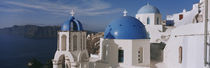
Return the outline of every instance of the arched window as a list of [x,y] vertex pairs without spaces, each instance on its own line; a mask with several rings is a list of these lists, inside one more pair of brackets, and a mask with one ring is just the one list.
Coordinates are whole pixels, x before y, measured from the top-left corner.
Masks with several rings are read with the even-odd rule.
[[183,53],[182,55],[183,50],[181,45],[179,48],[179,63],[182,63]]
[[75,34],[73,37],[73,51],[77,50],[77,36]]
[[143,63],[143,47],[140,47],[138,53],[138,63]]
[[120,49],[118,51],[118,62],[121,63],[124,61],[124,50]]
[[62,35],[62,36],[61,39],[62,37],[61,43],[62,41],[61,45],[62,51],[66,50],[66,35]]
[[159,17],[157,17],[157,24],[159,25],[160,24],[159,21]]
[[150,24],[150,18],[148,16],[147,20],[147,24]]

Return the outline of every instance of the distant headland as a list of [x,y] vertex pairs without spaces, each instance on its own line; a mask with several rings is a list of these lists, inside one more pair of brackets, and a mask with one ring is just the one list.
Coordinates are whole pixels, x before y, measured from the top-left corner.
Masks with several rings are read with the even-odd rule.
[[[57,37],[57,33],[60,29],[60,26],[45,26],[29,25],[13,25],[15,26],[0,29],[0,34],[7,34],[16,35],[23,36],[27,38],[36,39],[42,39],[55,38]],[[91,31],[86,30],[88,34],[92,33],[96,33]]]

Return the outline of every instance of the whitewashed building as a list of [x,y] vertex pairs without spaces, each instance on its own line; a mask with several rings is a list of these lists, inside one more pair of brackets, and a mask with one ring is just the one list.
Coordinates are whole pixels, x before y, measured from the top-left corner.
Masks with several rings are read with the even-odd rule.
[[162,17],[162,16],[158,8],[156,8],[156,7],[149,4],[148,4],[144,6],[139,9],[136,15],[136,18],[142,22],[145,26],[148,33],[148,35],[150,38],[150,42],[153,43],[160,43],[161,41],[161,32],[163,32]]
[[[104,37],[100,38],[100,49],[98,55],[92,55],[91,53],[89,57],[86,47],[86,33],[87,32],[83,31],[82,25],[79,21],[75,19],[73,15],[70,18],[62,27],[60,32],[58,32],[58,43],[57,50],[54,57],[53,62],[53,68],[207,68],[210,66],[207,64],[209,61],[209,50],[208,48],[205,54],[204,37],[204,1],[202,0],[198,3],[193,5],[193,9],[189,11],[183,10],[183,12],[167,16],[166,25],[163,25],[162,17],[160,11],[155,7],[148,4],[139,9],[135,17],[129,16],[126,15],[127,11],[124,11],[124,16],[120,17],[120,18],[113,21],[107,26],[104,33]],[[156,57],[160,57],[157,59],[161,59],[161,61],[156,61],[152,60]],[[208,43],[210,43],[210,36],[206,36],[208,37]],[[172,22],[174,25],[170,25]],[[163,43],[166,46],[162,46]],[[170,26],[167,26],[168,23]],[[210,30],[210,27],[207,29]],[[210,31],[206,32],[209,33]],[[207,54],[207,56],[204,55]]]
[[[169,40],[166,42],[166,46],[164,49],[164,51],[163,62],[156,64],[157,68],[209,68],[209,64],[205,64],[208,63],[209,63],[209,48],[205,54],[204,37],[204,0],[202,0],[198,3],[194,4],[192,10],[189,11],[183,10],[183,12],[167,16],[167,20],[171,20],[174,21],[175,25],[176,28],[175,28],[172,30],[171,31]],[[207,44],[208,43],[209,43],[210,36],[207,36],[208,40]],[[210,29],[210,28],[206,28],[209,30]],[[209,16],[208,14],[208,18],[209,20]],[[209,31],[207,32],[209,35]],[[210,2],[207,3],[210,4]],[[210,47],[208,46],[207,46],[208,48]],[[207,54],[207,56],[204,55]],[[210,25],[209,23],[208,26]],[[207,59],[204,58],[206,57]]]

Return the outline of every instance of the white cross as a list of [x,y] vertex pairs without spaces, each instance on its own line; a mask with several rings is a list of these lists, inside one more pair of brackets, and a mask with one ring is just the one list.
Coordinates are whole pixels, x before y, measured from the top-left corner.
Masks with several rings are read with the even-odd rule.
[[127,16],[127,12],[128,14],[127,10],[125,10],[123,11],[124,15],[122,16]]
[[71,10],[70,14],[71,14],[73,17],[75,13],[74,10]]

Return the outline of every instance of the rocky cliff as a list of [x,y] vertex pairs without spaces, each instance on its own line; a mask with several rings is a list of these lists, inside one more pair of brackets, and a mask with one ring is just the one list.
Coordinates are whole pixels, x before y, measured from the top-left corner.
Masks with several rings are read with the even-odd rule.
[[[11,27],[0,29],[0,34],[3,33],[15,35],[18,35],[23,36],[27,38],[37,39],[41,39],[46,38],[44,39],[49,38],[55,38],[57,37],[57,33],[60,29],[60,26],[44,26],[30,25],[13,25],[15,26]],[[93,33],[94,32],[88,31],[87,30],[88,35],[89,33]]]
[[20,25],[22,26],[14,25],[16,26],[6,28],[0,29],[0,33],[4,33],[8,34],[17,35],[23,36],[27,38],[39,39],[44,38],[53,38],[57,37],[57,32],[60,28],[60,26],[43,26],[29,25]]

